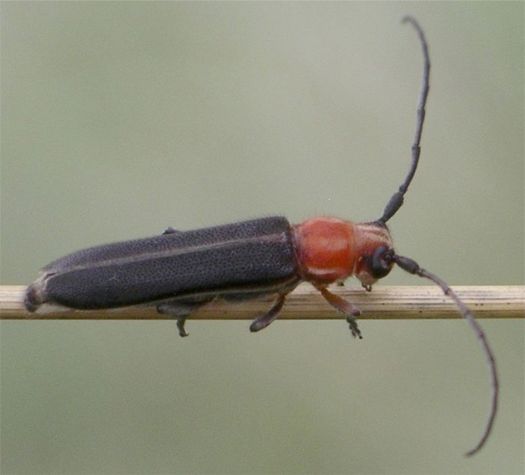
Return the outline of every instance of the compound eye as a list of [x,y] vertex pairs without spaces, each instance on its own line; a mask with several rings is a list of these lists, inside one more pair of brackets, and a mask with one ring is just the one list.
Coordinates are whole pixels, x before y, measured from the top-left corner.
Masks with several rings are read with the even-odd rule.
[[374,278],[379,279],[385,277],[389,273],[392,268],[393,264],[392,260],[390,258],[392,250],[384,246],[376,248],[371,258],[371,264],[370,269],[372,274]]

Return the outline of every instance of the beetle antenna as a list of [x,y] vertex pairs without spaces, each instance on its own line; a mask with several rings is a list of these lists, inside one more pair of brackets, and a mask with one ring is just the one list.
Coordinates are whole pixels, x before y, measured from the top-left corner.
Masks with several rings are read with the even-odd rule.
[[430,84],[429,85],[430,71],[430,63],[428,47],[424,32],[416,20],[412,16],[407,16],[402,19],[402,23],[410,23],[415,29],[420,40],[423,53],[424,63],[424,67],[422,85],[417,113],[416,128],[414,140],[413,144],[411,148],[412,160],[408,174],[396,193],[390,199],[385,208],[382,216],[378,221],[384,224],[397,212],[402,205],[404,200],[404,196],[415,174],[421,152],[420,144],[425,116],[425,110]]
[[420,267],[418,263],[407,257],[400,256],[393,254],[389,258],[406,272],[431,280],[441,288],[445,294],[451,298],[457,306],[462,316],[469,324],[474,331],[479,340],[486,357],[490,373],[492,389],[492,402],[487,424],[480,440],[475,447],[467,452],[465,456],[471,456],[478,452],[484,445],[488,438],[492,430],[498,406],[499,388],[498,376],[494,354],[490,346],[483,330],[467,306],[448,285],[447,283],[437,276]]

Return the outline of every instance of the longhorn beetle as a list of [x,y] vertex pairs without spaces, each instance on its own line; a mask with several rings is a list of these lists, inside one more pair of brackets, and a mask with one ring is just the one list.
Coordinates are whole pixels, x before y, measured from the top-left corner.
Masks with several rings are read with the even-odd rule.
[[499,388],[495,359],[484,332],[468,308],[444,280],[421,267],[413,259],[395,253],[387,223],[401,207],[408,188],[414,176],[420,157],[420,145],[429,86],[430,64],[427,42],[423,31],[415,19],[408,16],[402,20],[414,28],[421,44],[424,62],[422,88],[418,105],[415,137],[411,150],[411,165],[404,181],[388,202],[381,217],[373,221],[358,223],[330,217],[317,217],[292,226],[285,217],[270,217],[190,231],[177,231],[169,227],[162,235],[98,246],[78,251],[55,260],[43,268],[40,277],[28,287],[25,296],[25,306],[32,313],[44,304],[76,309],[100,309],[142,304],[155,305],[158,312],[176,317],[180,336],[187,336],[184,326],[187,317],[197,308],[217,298],[233,301],[269,295],[277,296],[273,305],[265,314],[253,320],[249,330],[256,332],[266,327],[277,317],[285,302],[286,296],[302,281],[310,282],[335,309],[345,315],[353,337],[362,337],[355,318],[361,314],[356,306],[328,289],[329,284],[342,282],[354,274],[368,292],[375,282],[389,274],[395,263],[407,272],[430,280],[436,284],[452,299],[479,339],[488,361],[492,385],[492,403],[487,424],[480,440],[466,455],[473,455],[483,447],[492,429],[497,409]]

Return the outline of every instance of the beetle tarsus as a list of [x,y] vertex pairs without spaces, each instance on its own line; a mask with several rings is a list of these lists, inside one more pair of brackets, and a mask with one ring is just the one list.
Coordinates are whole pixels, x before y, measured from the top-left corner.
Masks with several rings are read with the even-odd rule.
[[323,287],[318,287],[318,289],[321,293],[327,302],[340,312],[345,315],[351,331],[353,336],[362,339],[362,335],[355,318],[359,316],[362,312],[355,305],[339,296],[332,293],[327,289]]
[[285,300],[286,294],[280,294],[278,298],[274,304],[267,313],[257,318],[251,323],[250,328],[250,332],[257,332],[265,328],[269,325],[276,319],[284,304]]
[[354,338],[358,337],[359,339],[363,338],[359,328],[356,320],[354,316],[350,317],[350,316],[346,318],[346,320],[349,325],[350,330]]
[[186,332],[185,327],[186,317],[181,317],[177,319],[177,326],[179,333],[180,337],[185,337],[189,336],[189,333]]

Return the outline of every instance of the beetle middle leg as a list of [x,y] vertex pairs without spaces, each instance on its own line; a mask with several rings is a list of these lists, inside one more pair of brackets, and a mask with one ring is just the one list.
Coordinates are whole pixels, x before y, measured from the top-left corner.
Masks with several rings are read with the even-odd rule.
[[355,305],[339,296],[332,293],[325,287],[316,287],[321,293],[325,300],[337,310],[345,315],[351,331],[353,336],[356,337],[362,338],[361,332],[359,328],[355,317],[359,316],[361,312]]
[[278,298],[268,312],[261,316],[255,319],[250,326],[250,331],[255,332],[259,331],[265,328],[276,319],[284,304],[287,294],[279,294]]

